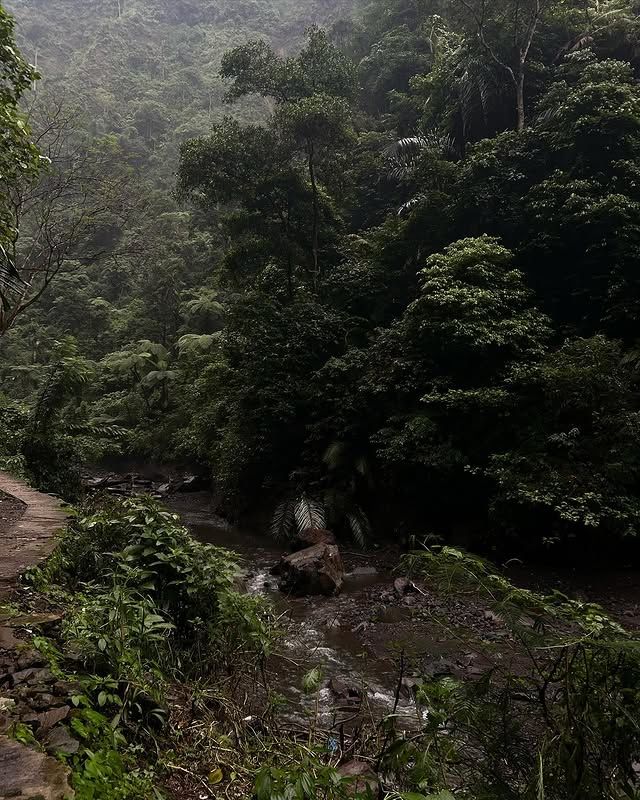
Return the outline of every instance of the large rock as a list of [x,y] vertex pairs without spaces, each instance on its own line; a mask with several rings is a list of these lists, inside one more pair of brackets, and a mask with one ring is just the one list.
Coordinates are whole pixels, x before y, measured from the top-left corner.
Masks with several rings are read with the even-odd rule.
[[347,795],[363,794],[367,793],[371,797],[377,797],[379,792],[379,781],[376,774],[368,763],[357,760],[353,760],[344,764],[337,769],[340,776],[348,781],[347,790]]
[[293,543],[292,550],[299,550],[304,549],[318,544],[337,545],[336,539],[333,533],[329,530],[318,528],[308,528],[303,531],[298,533]]
[[62,800],[68,800],[74,796],[67,779],[69,771],[65,766],[54,758],[25,746],[4,736],[0,736],[0,800]]
[[283,557],[273,572],[280,576],[279,587],[282,591],[300,596],[317,594],[332,595],[338,593],[343,585],[344,569],[338,546],[320,543]]

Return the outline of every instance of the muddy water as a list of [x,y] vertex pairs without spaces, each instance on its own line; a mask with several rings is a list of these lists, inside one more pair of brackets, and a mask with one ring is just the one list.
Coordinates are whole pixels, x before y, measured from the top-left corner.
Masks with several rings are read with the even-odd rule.
[[[418,646],[438,650],[434,641],[416,642],[414,626],[405,626],[411,616],[410,608],[386,607],[382,604],[372,610],[372,599],[392,587],[394,558],[387,554],[363,554],[342,552],[347,572],[342,593],[336,597],[298,598],[283,596],[270,572],[283,551],[265,535],[231,526],[210,510],[206,496],[183,498],[176,497],[171,504],[198,539],[227,548],[237,554],[242,568],[242,577],[247,592],[269,596],[277,610],[284,633],[278,648],[279,652],[272,661],[270,680],[276,690],[290,701],[293,718],[308,716],[311,706],[316,710],[316,697],[306,697],[301,687],[303,675],[314,667],[321,667],[324,680],[319,695],[319,715],[324,725],[358,713],[377,717],[394,711],[400,672],[400,652]],[[396,714],[407,724],[415,723],[417,711],[406,688],[398,699]]]

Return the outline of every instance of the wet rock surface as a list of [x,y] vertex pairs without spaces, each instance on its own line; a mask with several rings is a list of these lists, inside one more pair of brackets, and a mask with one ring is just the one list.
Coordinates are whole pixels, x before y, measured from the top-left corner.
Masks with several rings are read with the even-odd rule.
[[69,785],[67,768],[53,757],[24,746],[0,734],[0,800],[62,800],[67,800],[73,797],[73,793]]
[[357,760],[353,760],[344,764],[338,768],[338,773],[344,778],[349,778],[348,794],[353,795],[368,792],[370,792],[372,797],[377,796],[379,788],[379,780],[371,765],[363,761]]
[[344,568],[338,546],[329,544],[317,544],[283,557],[273,572],[280,578],[278,584],[281,591],[297,596],[314,595],[320,594],[329,596],[337,594],[341,591],[344,578]]
[[168,477],[164,475],[156,475],[152,477],[136,472],[121,474],[114,472],[103,473],[97,475],[93,472],[83,476],[82,481],[84,488],[89,492],[102,492],[119,496],[130,496],[138,494],[147,494],[160,499],[174,494],[198,492],[208,489],[211,481],[207,476],[196,474],[185,474],[178,476]]
[[[12,617],[6,614],[3,625],[14,633],[15,643],[8,647],[0,647],[0,800],[7,798],[62,800],[73,796],[68,784],[66,767],[50,756],[61,754],[71,755],[79,750],[80,744],[72,735],[68,724],[75,711],[70,697],[78,690],[78,685],[71,681],[62,681],[53,673],[43,655],[29,646],[29,639],[20,638],[28,631],[56,624],[61,619],[57,614],[22,614]],[[19,743],[11,738],[20,726],[29,728],[36,742],[35,749]]]

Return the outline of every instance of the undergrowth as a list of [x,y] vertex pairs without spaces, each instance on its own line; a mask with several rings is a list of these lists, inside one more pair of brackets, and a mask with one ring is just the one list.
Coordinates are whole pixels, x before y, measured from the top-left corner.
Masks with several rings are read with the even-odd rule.
[[[405,557],[401,570],[439,590],[483,600],[509,632],[498,651],[470,642],[485,669],[472,680],[460,681],[450,676],[425,680],[414,688],[418,725],[409,731],[401,726],[393,708],[385,718],[371,720],[356,732],[321,728],[317,711],[306,732],[293,734],[279,726],[277,700],[265,683],[265,664],[277,635],[272,613],[262,600],[236,591],[237,566],[229,552],[195,541],[174,515],[149,499],[134,498],[78,511],[46,566],[29,573],[32,584],[66,610],[59,643],[35,639],[56,674],[77,682],[71,729],[83,746],[70,760],[78,800],[154,800],[169,774],[185,775],[212,794],[220,783],[235,796],[269,800],[341,800],[378,797],[387,800],[638,800],[640,789],[634,765],[640,760],[640,648],[637,640],[595,605],[573,601],[559,594],[543,595],[515,587],[487,562],[449,547],[436,547]],[[369,767],[367,780],[356,781],[340,773],[339,765],[353,757]],[[306,676],[302,691],[319,696],[323,683],[319,667]],[[263,690],[258,714],[246,716],[246,708],[259,694]],[[183,719],[172,719],[177,707]]]
[[264,601],[235,591],[238,567],[228,551],[195,541],[174,515],[147,497],[113,501],[78,510],[60,539],[58,548],[44,566],[30,571],[27,577],[33,586],[65,609],[60,644],[42,638],[36,642],[58,674],[65,675],[64,664],[76,664],[72,677],[81,687],[72,699],[77,708],[70,727],[83,746],[72,760],[74,789],[79,800],[121,800],[152,797],[156,791],[147,753],[158,749],[158,738],[169,737],[167,695],[174,685],[196,679],[218,684],[232,697],[236,688],[261,669],[275,634],[271,612]]

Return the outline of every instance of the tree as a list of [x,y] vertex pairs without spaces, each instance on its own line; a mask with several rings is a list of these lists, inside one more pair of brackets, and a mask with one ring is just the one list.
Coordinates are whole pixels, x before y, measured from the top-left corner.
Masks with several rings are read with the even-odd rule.
[[[329,43],[325,33],[311,28],[307,45],[295,58],[281,58],[263,42],[253,42],[229,52],[223,60],[221,75],[234,80],[227,95],[232,101],[250,93],[258,93],[276,100],[276,109],[267,126],[243,125],[229,119],[216,126],[211,136],[186,143],[182,148],[179,183],[182,194],[210,203],[238,204],[241,210],[228,215],[227,222],[238,243],[238,251],[226,263],[255,266],[251,273],[276,262],[284,265],[289,296],[293,299],[295,278],[300,272],[317,291],[321,276],[320,250],[327,249],[335,235],[337,214],[329,189],[335,176],[335,161],[346,151],[353,138],[350,107],[345,99],[354,93],[354,66]],[[327,231],[327,242],[320,241],[323,230]]]
[[613,536],[622,546],[640,533],[640,504],[638,500],[640,465],[636,444],[640,429],[640,409],[637,396],[638,377],[635,357],[624,357],[619,343],[598,336],[587,339],[571,339],[536,364],[516,366],[507,384],[517,399],[514,409],[516,438],[490,456],[487,473],[497,484],[491,507],[492,521],[503,533],[520,536],[525,529],[536,543],[563,547],[573,539],[585,555],[599,551],[602,542]]
[[640,93],[629,66],[613,60],[597,61],[592,52],[573,53],[557,71],[556,78],[540,101],[538,116],[523,134],[507,132],[478,144],[463,162],[458,175],[458,213],[461,226],[500,236],[516,253],[543,307],[562,326],[587,337],[601,329],[631,341],[637,336],[640,293],[636,267],[640,237],[637,221],[640,198],[634,163],[640,153]]
[[[447,475],[443,495],[433,504],[446,508],[460,491],[479,499],[484,491],[473,470],[483,465],[497,443],[511,438],[506,422],[513,400],[506,380],[515,364],[535,362],[544,353],[550,335],[549,322],[534,306],[521,272],[513,266],[513,254],[489,236],[457,241],[429,259],[421,274],[421,291],[399,321],[382,336],[374,351],[381,362],[375,366],[375,384],[390,398],[396,396],[387,410],[387,422],[375,436],[379,457],[392,474],[404,475],[409,462],[440,481]],[[483,514],[476,508],[475,515],[459,515],[476,527]]]
[[129,194],[132,172],[124,165],[118,164],[120,153],[113,139],[92,142],[78,141],[73,127],[75,114],[65,108],[62,101],[56,101],[50,105],[35,107],[30,114],[37,132],[35,141],[49,165],[37,174],[27,173],[7,187],[5,202],[9,227],[6,237],[5,257],[12,270],[13,280],[0,286],[0,335],[6,333],[15,323],[17,318],[38,301],[54,279],[72,258],[87,264],[96,260],[109,249],[103,239],[109,236],[109,228],[116,222],[122,224],[131,212],[134,201]]
[[348,105],[342,98],[319,94],[281,105],[276,116],[276,124],[282,131],[285,137],[290,136],[296,144],[303,146],[306,160],[312,196],[312,220],[311,245],[313,260],[314,286],[318,288],[321,275],[321,267],[319,261],[320,198],[317,176],[318,164],[324,153],[326,159],[330,156],[330,151],[336,151],[347,146],[354,137],[350,122],[350,110]]
[[545,13],[554,0],[509,0],[489,3],[485,0],[460,0],[470,17],[470,23],[483,49],[493,62],[503,69],[508,76],[514,89],[516,112],[516,129],[521,132],[525,126],[525,79],[527,63],[533,43]]
[[356,90],[355,77],[355,65],[330,42],[326,32],[316,27],[310,27],[307,32],[307,44],[296,57],[282,58],[264,41],[255,40],[225,53],[222,62],[220,74],[225,79],[233,81],[225,96],[231,102],[253,93],[274,98],[277,103],[285,103],[320,94],[347,99],[353,98]]
[[40,160],[37,148],[31,139],[29,129],[24,116],[19,107],[20,100],[38,77],[37,73],[22,59],[14,43],[14,21],[0,5],[0,129],[2,133],[0,140],[0,289],[20,286],[20,277],[13,263],[5,252],[6,243],[15,235],[15,225],[8,194],[17,182],[34,177],[38,171]]
[[292,142],[283,138],[278,130],[256,125],[243,125],[226,118],[222,123],[215,125],[209,137],[189,141],[182,146],[177,188],[181,196],[191,198],[202,210],[225,209],[221,216],[234,243],[225,256],[226,272],[236,286],[243,286],[269,264],[279,264],[284,269],[289,296],[293,298],[295,278],[301,273],[310,273],[308,237],[310,209],[310,194],[294,161]]
[[461,19],[461,23],[477,40],[484,54],[507,75],[514,93],[516,130],[520,132],[524,130],[526,122],[526,99],[525,82],[529,62],[544,25],[552,25],[560,15],[568,34],[567,39],[553,57],[556,61],[562,54],[590,44],[608,28],[621,19],[629,19],[630,25],[633,16],[628,3],[616,1],[605,3],[565,3],[561,0],[469,0],[461,0],[461,5],[467,13]]

